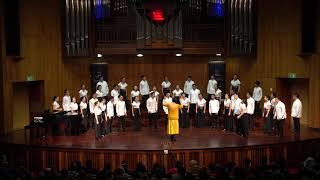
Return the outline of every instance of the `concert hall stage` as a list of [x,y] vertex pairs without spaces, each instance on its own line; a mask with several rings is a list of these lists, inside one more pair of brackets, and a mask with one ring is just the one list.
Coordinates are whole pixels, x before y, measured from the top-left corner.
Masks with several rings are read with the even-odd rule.
[[[182,160],[187,167],[189,161],[193,159],[199,161],[200,165],[207,165],[212,162],[223,163],[234,162],[243,167],[246,158],[252,159],[252,166],[258,165],[261,161],[262,157],[267,156],[270,161],[277,160],[281,158],[285,158],[290,162],[295,164],[303,160],[306,153],[318,149],[320,145],[320,131],[304,127],[302,128],[300,136],[294,136],[288,128],[284,137],[280,138],[263,134],[261,130],[253,131],[247,139],[230,132],[225,132],[219,129],[202,128],[200,129],[196,128],[182,129],[175,142],[170,142],[164,127],[155,130],[145,127],[139,132],[133,132],[130,128],[125,132],[118,132],[116,131],[100,140],[95,140],[95,134],[92,130],[79,136],[59,136],[43,138],[35,138],[31,139],[29,135],[25,139],[23,130],[16,131],[5,137],[0,138],[1,150],[8,154],[9,161],[16,162],[20,160],[25,161],[28,169],[35,170],[53,166],[61,170],[67,168],[71,161],[78,160],[83,163],[87,160],[92,160],[95,167],[101,169],[107,161],[111,163],[113,168],[118,167],[122,160],[128,160],[130,168],[134,168],[137,162],[143,162],[149,170],[153,163],[159,163],[167,168],[173,167],[176,160]],[[166,154],[164,150],[169,150]]]

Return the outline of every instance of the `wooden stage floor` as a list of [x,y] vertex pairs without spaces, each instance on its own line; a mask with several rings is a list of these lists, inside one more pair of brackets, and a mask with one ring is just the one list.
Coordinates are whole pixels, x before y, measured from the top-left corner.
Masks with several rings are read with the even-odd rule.
[[25,139],[23,130],[19,130],[12,133],[7,136],[0,137],[0,143],[3,144],[30,145],[34,146],[64,148],[70,149],[75,148],[75,149],[110,150],[133,150],[137,151],[144,150],[162,150],[166,149],[171,150],[191,150],[208,149],[231,148],[258,146],[279,144],[309,140],[320,139],[320,131],[305,127],[302,127],[300,136],[296,136],[288,129],[285,130],[285,136],[281,138],[276,136],[268,135],[263,134],[261,130],[251,131],[248,138],[241,137],[234,133],[222,131],[221,129],[201,128],[193,128],[181,129],[176,142],[170,142],[164,127],[161,127],[156,130],[145,127],[141,131],[137,132],[132,131],[130,128],[125,132],[117,132],[117,128],[111,135],[106,136],[100,140],[95,140],[95,132],[91,130],[84,134],[77,136],[50,136],[46,138],[36,138],[30,139],[29,133],[27,133],[27,139]]

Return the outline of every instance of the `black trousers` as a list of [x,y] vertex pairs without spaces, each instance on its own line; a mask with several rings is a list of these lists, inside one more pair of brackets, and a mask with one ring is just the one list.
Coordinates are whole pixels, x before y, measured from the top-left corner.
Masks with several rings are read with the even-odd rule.
[[133,119],[133,127],[134,131],[139,131],[141,128],[140,115],[139,110],[138,108],[134,108],[133,113],[134,114]]
[[247,114],[248,117],[250,130],[254,130],[255,123],[254,114]]
[[204,109],[200,108],[198,108],[197,116],[196,120],[197,118],[197,128],[199,128],[203,127],[203,126],[205,119]]
[[87,131],[88,127],[88,113],[87,109],[83,109],[82,112],[83,112],[82,117],[82,122],[81,123],[83,127],[83,131]]
[[146,108],[146,104],[147,100],[149,97],[149,95],[142,95],[142,101],[141,101],[143,109],[144,108]]
[[114,117],[108,117],[108,119],[106,125],[106,133],[108,134],[112,133],[112,125]]
[[[100,116],[97,116],[97,120],[95,120],[96,128],[96,138],[102,137],[101,136],[103,133],[103,122],[102,115],[98,115]],[[98,124],[97,122],[98,120]]]
[[227,131],[233,131],[233,117],[230,113],[230,117],[229,114],[229,108],[227,108],[225,109],[224,120],[224,129]]
[[123,100],[125,101],[126,107],[127,109],[129,104],[128,101],[126,91],[125,89],[120,89],[120,93],[119,91],[120,96],[123,96]]
[[272,130],[273,118],[272,114],[270,111],[268,117],[265,117],[266,115],[267,110],[265,108],[264,121],[264,133],[267,134],[271,134]]
[[185,128],[189,128],[190,126],[190,122],[189,118],[188,107],[184,107],[182,108],[181,119],[181,124],[182,126],[180,127]]
[[240,134],[246,137],[247,136],[249,135],[249,115],[245,113],[245,115],[244,113],[240,119]]
[[277,119],[275,122],[275,131],[276,135],[281,136],[279,137],[283,137],[284,133],[284,119]]
[[294,133],[300,133],[300,118],[293,117],[294,127],[293,131],[294,129]]
[[218,128],[219,126],[219,118],[218,114],[213,113],[209,115],[212,117],[210,117],[211,123],[211,128]]
[[260,108],[260,101],[255,101],[255,102],[254,117],[259,118],[261,118],[262,114],[262,112]]
[[163,88],[163,94],[165,97],[167,93],[170,93],[170,88]]
[[241,120],[237,118],[239,116],[235,114],[233,117],[235,126],[235,132],[239,134],[240,134],[241,128]]
[[96,125],[95,115],[92,113],[90,113],[90,116],[88,120],[88,130],[90,128],[95,129]]
[[157,128],[157,120],[158,116],[157,113],[150,113],[149,116],[149,127],[152,127]]
[[126,128],[125,127],[125,116],[120,116],[118,117],[119,121],[119,126],[120,124],[119,129],[120,130],[121,128],[124,132]]
[[195,118],[196,114],[196,104],[190,104],[189,112],[190,118]]

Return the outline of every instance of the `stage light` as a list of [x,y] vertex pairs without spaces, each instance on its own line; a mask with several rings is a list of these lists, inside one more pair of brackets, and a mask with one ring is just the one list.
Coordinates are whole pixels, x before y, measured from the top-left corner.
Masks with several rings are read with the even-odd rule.
[[136,56],[140,58],[141,57],[143,57],[143,54],[139,53],[136,55]]
[[101,58],[102,56],[102,54],[98,53],[97,56],[97,58]]
[[216,56],[222,56],[222,54],[218,53],[217,52]]
[[181,57],[183,55],[180,53],[176,53],[175,56],[177,57]]

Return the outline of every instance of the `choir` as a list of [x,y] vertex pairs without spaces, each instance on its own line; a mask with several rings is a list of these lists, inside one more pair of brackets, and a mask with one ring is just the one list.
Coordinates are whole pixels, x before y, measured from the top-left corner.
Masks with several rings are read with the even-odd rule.
[[[139,86],[134,86],[128,98],[126,78],[122,77],[119,83],[114,85],[109,96],[109,90],[108,83],[101,77],[99,82],[96,85],[96,90],[88,100],[88,92],[85,85],[81,85],[79,92],[80,103],[78,104],[75,97],[71,98],[69,90],[65,90],[61,108],[59,104],[59,96],[53,97],[52,108],[54,113],[65,111],[66,112],[79,113],[82,118],[82,124],[85,131],[91,128],[96,130],[96,138],[98,139],[112,132],[112,125],[115,118],[119,120],[119,131],[126,131],[126,124],[127,110],[130,110],[133,123],[133,130],[137,131],[141,130],[141,108],[148,110],[149,126],[155,129],[158,129],[159,110],[162,105],[165,116],[165,121],[171,140],[175,140],[175,134],[179,133],[179,127],[184,128],[190,127],[190,120],[195,121],[194,125],[199,128],[204,127],[205,117],[208,109],[210,128],[220,128],[223,123],[223,130],[234,132],[243,137],[247,137],[250,131],[254,130],[256,118],[263,117],[264,122],[263,127],[263,132],[270,135],[273,133],[281,138],[284,134],[284,122],[287,117],[285,104],[280,99],[273,91],[270,95],[264,95],[259,81],[256,81],[252,93],[247,91],[245,100],[240,99],[239,94],[241,83],[236,74],[230,83],[230,94],[226,93],[222,98],[222,91],[218,88],[218,84],[213,75],[211,75],[207,85],[207,92],[208,96],[207,101],[203,96],[190,75],[185,82],[183,91],[177,84],[172,92],[170,80],[166,76],[161,84],[162,99],[155,85],[150,92],[147,77],[143,75]],[[294,126],[293,130],[297,135],[300,131],[300,120],[302,116],[302,104],[299,98],[299,94],[293,94],[293,103],[291,111]],[[262,111],[260,108],[260,100],[264,101]]]

